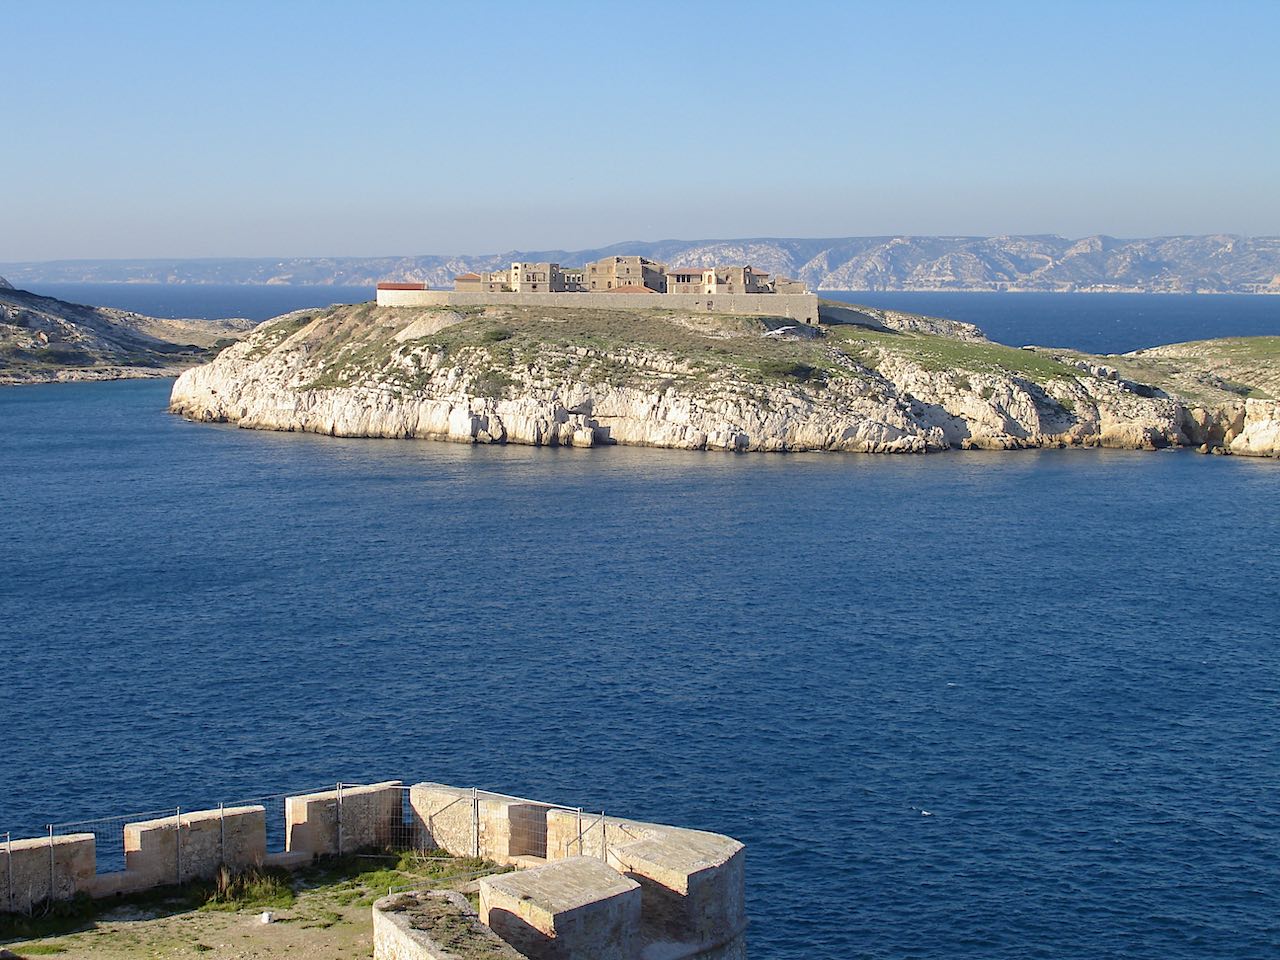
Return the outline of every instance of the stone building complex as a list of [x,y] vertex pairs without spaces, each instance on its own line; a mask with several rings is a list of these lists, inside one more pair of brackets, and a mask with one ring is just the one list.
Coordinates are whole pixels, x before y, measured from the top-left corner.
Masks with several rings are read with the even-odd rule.
[[802,282],[781,277],[775,278],[750,266],[692,267],[672,268],[640,256],[612,256],[593,262],[582,268],[565,267],[551,262],[513,262],[508,269],[479,274],[463,273],[454,278],[454,290],[460,292],[512,293],[617,292],[701,294],[803,294],[808,292]]
[[453,291],[430,290],[425,283],[378,283],[377,302],[381,306],[470,306],[488,304],[506,304],[635,309],[663,307],[704,312],[784,317],[808,324],[818,324],[817,298],[800,281],[774,276],[750,266],[670,267],[640,256],[611,256],[580,267],[565,267],[553,262],[514,262],[507,269],[482,273],[468,272],[455,276]]

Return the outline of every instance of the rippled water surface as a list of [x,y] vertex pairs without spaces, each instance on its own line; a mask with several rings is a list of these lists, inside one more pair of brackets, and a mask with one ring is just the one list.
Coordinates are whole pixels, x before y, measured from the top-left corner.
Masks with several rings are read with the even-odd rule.
[[344,780],[439,779],[727,832],[748,842],[752,954],[759,958],[1273,958],[1280,953],[1280,649],[1280,463],[1177,453],[1065,451],[913,457],[728,455],[619,449],[547,450],[333,439],[190,424],[166,414],[167,382],[124,382],[0,390],[0,752],[0,829],[39,829],[44,823]]

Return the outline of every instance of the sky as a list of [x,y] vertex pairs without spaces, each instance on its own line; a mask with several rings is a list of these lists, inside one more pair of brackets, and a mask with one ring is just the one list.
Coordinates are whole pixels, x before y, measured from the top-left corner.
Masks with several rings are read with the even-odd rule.
[[1045,233],[1132,237],[1193,233],[1280,234],[1279,1],[1110,2],[696,2],[591,3],[269,2],[95,2],[0,0],[5,62],[0,77],[0,261],[93,258],[380,256],[587,248],[630,239]]

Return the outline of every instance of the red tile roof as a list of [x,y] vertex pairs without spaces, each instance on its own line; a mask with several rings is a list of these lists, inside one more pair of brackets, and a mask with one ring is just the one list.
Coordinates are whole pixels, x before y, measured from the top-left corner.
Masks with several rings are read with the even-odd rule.
[[482,279],[479,274],[472,272],[460,274],[454,277],[455,280],[477,280]]
[[644,286],[632,284],[617,287],[604,291],[608,293],[658,293],[658,291],[652,289]]
[[428,289],[427,284],[423,282],[378,282],[376,286],[377,290],[424,290]]

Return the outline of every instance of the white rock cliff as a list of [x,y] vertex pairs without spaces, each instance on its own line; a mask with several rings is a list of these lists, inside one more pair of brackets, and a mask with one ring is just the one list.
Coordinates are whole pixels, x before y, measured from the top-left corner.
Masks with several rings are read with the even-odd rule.
[[[927,452],[953,448],[1009,449],[1057,446],[1098,446],[1137,449],[1183,446],[1258,456],[1280,455],[1280,403],[1250,399],[1223,406],[1199,406],[1129,383],[1104,366],[1039,382],[1010,372],[934,369],[884,346],[866,364],[821,344],[836,372],[810,382],[747,378],[731,365],[699,377],[687,358],[640,343],[609,347],[540,345],[535,356],[502,367],[495,382],[490,353],[478,346],[446,350],[431,335],[466,318],[393,315],[378,317],[386,351],[353,367],[355,350],[335,355],[328,347],[343,333],[319,332],[320,321],[266,324],[207,364],[184,372],[174,384],[170,410],[195,420],[232,422],[247,428],[310,432],[347,437],[421,438],[464,442],[583,446],[607,443],[697,450]],[[608,378],[588,373],[603,367],[613,371]]]

